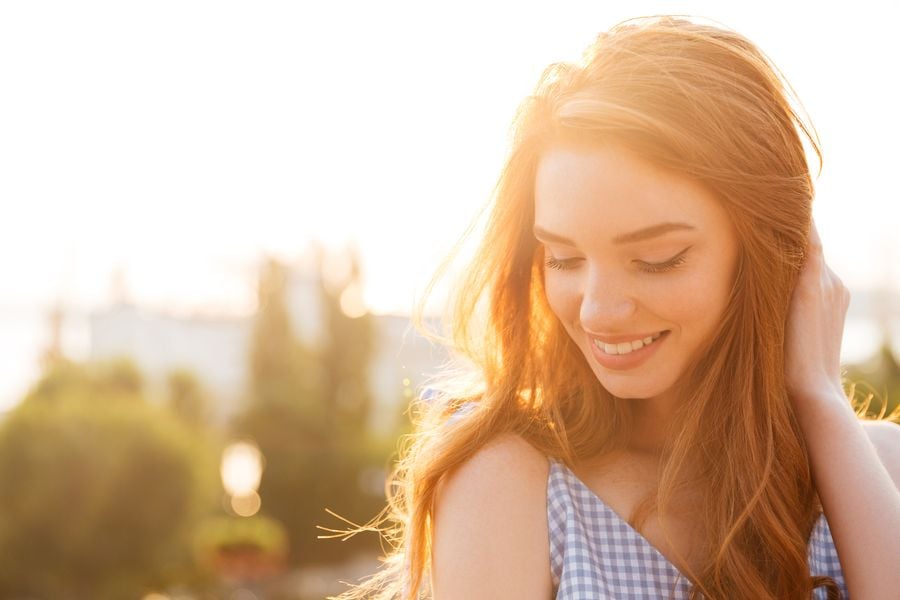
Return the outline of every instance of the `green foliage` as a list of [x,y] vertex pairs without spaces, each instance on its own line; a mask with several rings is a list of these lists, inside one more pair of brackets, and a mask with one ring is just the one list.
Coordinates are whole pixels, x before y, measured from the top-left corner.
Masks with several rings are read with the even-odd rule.
[[[294,335],[287,305],[286,272],[284,266],[271,259],[266,265],[260,277],[258,293],[258,311],[255,319],[249,358],[250,383],[254,402],[267,403],[278,403],[286,401],[296,403],[298,398],[303,398],[315,393],[319,387],[317,358],[299,343]],[[314,414],[322,408],[314,403],[306,402],[302,406]]]
[[877,353],[868,361],[859,365],[852,365],[846,369],[845,381],[848,393],[853,396],[858,411],[871,416],[886,415],[900,423],[900,362],[893,352],[890,342],[886,340]]
[[328,335],[321,350],[322,357],[320,365],[324,385],[322,389],[329,412],[331,429],[341,429],[344,435],[358,434],[366,430],[371,406],[371,399],[368,389],[367,372],[374,346],[374,325],[370,314],[354,317],[347,316],[341,306],[341,295],[351,286],[358,287],[359,268],[355,257],[351,257],[350,280],[334,288],[322,284],[319,289]]
[[326,509],[366,521],[383,507],[384,493],[365,493],[359,482],[386,465],[388,450],[369,438],[367,423],[369,399],[366,375],[373,342],[370,316],[350,318],[340,310],[340,290],[320,289],[327,338],[319,348],[304,348],[296,338],[288,312],[285,268],[271,260],[260,277],[259,305],[250,357],[251,381],[247,406],[233,421],[233,433],[254,438],[266,460],[259,491],[262,501],[262,512],[284,523],[288,534],[291,561],[296,564],[332,561],[359,550],[377,552],[378,539],[354,539],[344,544],[319,540],[316,526],[330,521]]
[[62,360],[52,362],[39,380],[31,389],[25,398],[26,402],[33,400],[52,402],[60,399],[89,398],[101,397],[105,400],[141,401],[145,380],[131,359],[122,357],[116,359],[84,365]]
[[287,536],[283,525],[274,519],[259,515],[249,517],[212,517],[205,520],[198,526],[194,542],[195,552],[206,560],[221,549],[240,547],[250,547],[258,549],[264,553],[278,557],[282,556],[287,551]]
[[207,445],[169,413],[140,401],[140,374],[122,361],[82,368],[69,362],[54,365],[21,404],[0,425],[0,597],[93,599],[139,597],[149,589],[183,577],[190,568],[190,536],[195,517],[211,503],[215,461]]
[[185,423],[192,427],[197,428],[207,425],[210,418],[210,400],[197,378],[191,371],[184,369],[178,369],[168,375],[168,405],[171,411]]

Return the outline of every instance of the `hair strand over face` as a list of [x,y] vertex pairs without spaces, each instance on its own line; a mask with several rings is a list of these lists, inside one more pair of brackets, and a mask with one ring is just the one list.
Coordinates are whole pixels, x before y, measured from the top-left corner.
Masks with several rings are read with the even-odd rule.
[[702,183],[722,204],[734,225],[740,246],[732,294],[720,326],[679,388],[684,398],[672,427],[676,433],[666,451],[658,493],[642,502],[629,520],[638,526],[650,511],[664,512],[675,494],[689,485],[699,496],[697,512],[704,525],[705,567],[690,575],[695,599],[808,599],[814,586],[826,585],[832,598],[839,590],[830,577],[810,578],[806,543],[821,510],[809,470],[807,452],[786,391],[783,372],[785,324],[792,292],[802,263],[809,232],[814,191],[801,135],[805,136],[822,164],[815,132],[792,107],[786,81],[769,59],[747,39],[726,29],[671,16],[629,20],[600,35],[579,64],[551,64],[515,116],[510,155],[498,183],[482,241],[458,288],[449,344],[478,371],[475,386],[447,377],[440,397],[420,401],[417,432],[396,469],[389,494],[395,526],[392,532],[397,549],[382,572],[340,598],[408,598],[427,593],[431,524],[437,487],[443,478],[501,432],[516,432],[545,454],[571,464],[624,446],[632,423],[629,404],[603,390],[587,362],[550,309],[544,291],[542,253],[533,235],[535,174],[539,157],[550,145],[564,141],[617,145],[653,164]]

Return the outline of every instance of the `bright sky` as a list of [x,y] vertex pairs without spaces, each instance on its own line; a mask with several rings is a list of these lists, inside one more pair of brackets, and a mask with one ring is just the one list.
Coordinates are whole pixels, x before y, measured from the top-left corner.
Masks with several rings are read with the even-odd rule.
[[[112,272],[124,267],[133,296],[142,305],[179,310],[245,313],[253,308],[252,272],[260,251],[274,252],[288,259],[299,256],[314,237],[334,246],[353,239],[363,254],[367,303],[376,312],[406,311],[436,265],[489,194],[501,166],[509,123],[517,106],[548,62],[576,59],[598,32],[631,15],[677,12],[710,17],[745,34],[771,56],[794,85],[821,135],[825,156],[815,212],[830,264],[851,287],[872,287],[885,280],[900,289],[900,195],[894,182],[900,126],[896,60],[900,55],[897,3],[863,3],[810,3],[594,1],[512,2],[268,2],[258,1],[50,2],[34,0],[0,3],[0,183],[0,316],[44,307],[58,298],[85,311],[107,302]],[[6,343],[0,358],[16,351]]]

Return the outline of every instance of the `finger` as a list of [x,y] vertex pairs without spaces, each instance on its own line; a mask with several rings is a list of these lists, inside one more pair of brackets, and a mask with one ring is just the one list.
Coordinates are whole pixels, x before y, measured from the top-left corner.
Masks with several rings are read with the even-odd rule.
[[805,250],[805,258],[804,263],[807,268],[817,273],[824,264],[824,255],[820,238],[814,220],[811,220],[806,249]]

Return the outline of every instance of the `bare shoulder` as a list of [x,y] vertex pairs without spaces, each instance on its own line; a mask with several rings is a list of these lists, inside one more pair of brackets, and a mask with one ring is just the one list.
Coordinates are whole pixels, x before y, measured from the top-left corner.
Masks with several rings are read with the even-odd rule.
[[900,489],[900,425],[889,421],[881,420],[877,421],[862,421],[863,427],[876,450],[880,459],[891,476],[896,486]]
[[432,550],[432,586],[435,600],[474,599],[548,599],[551,594],[546,488],[549,466],[546,458],[520,436],[505,434],[493,440],[447,476],[438,490],[434,519],[434,534]]

